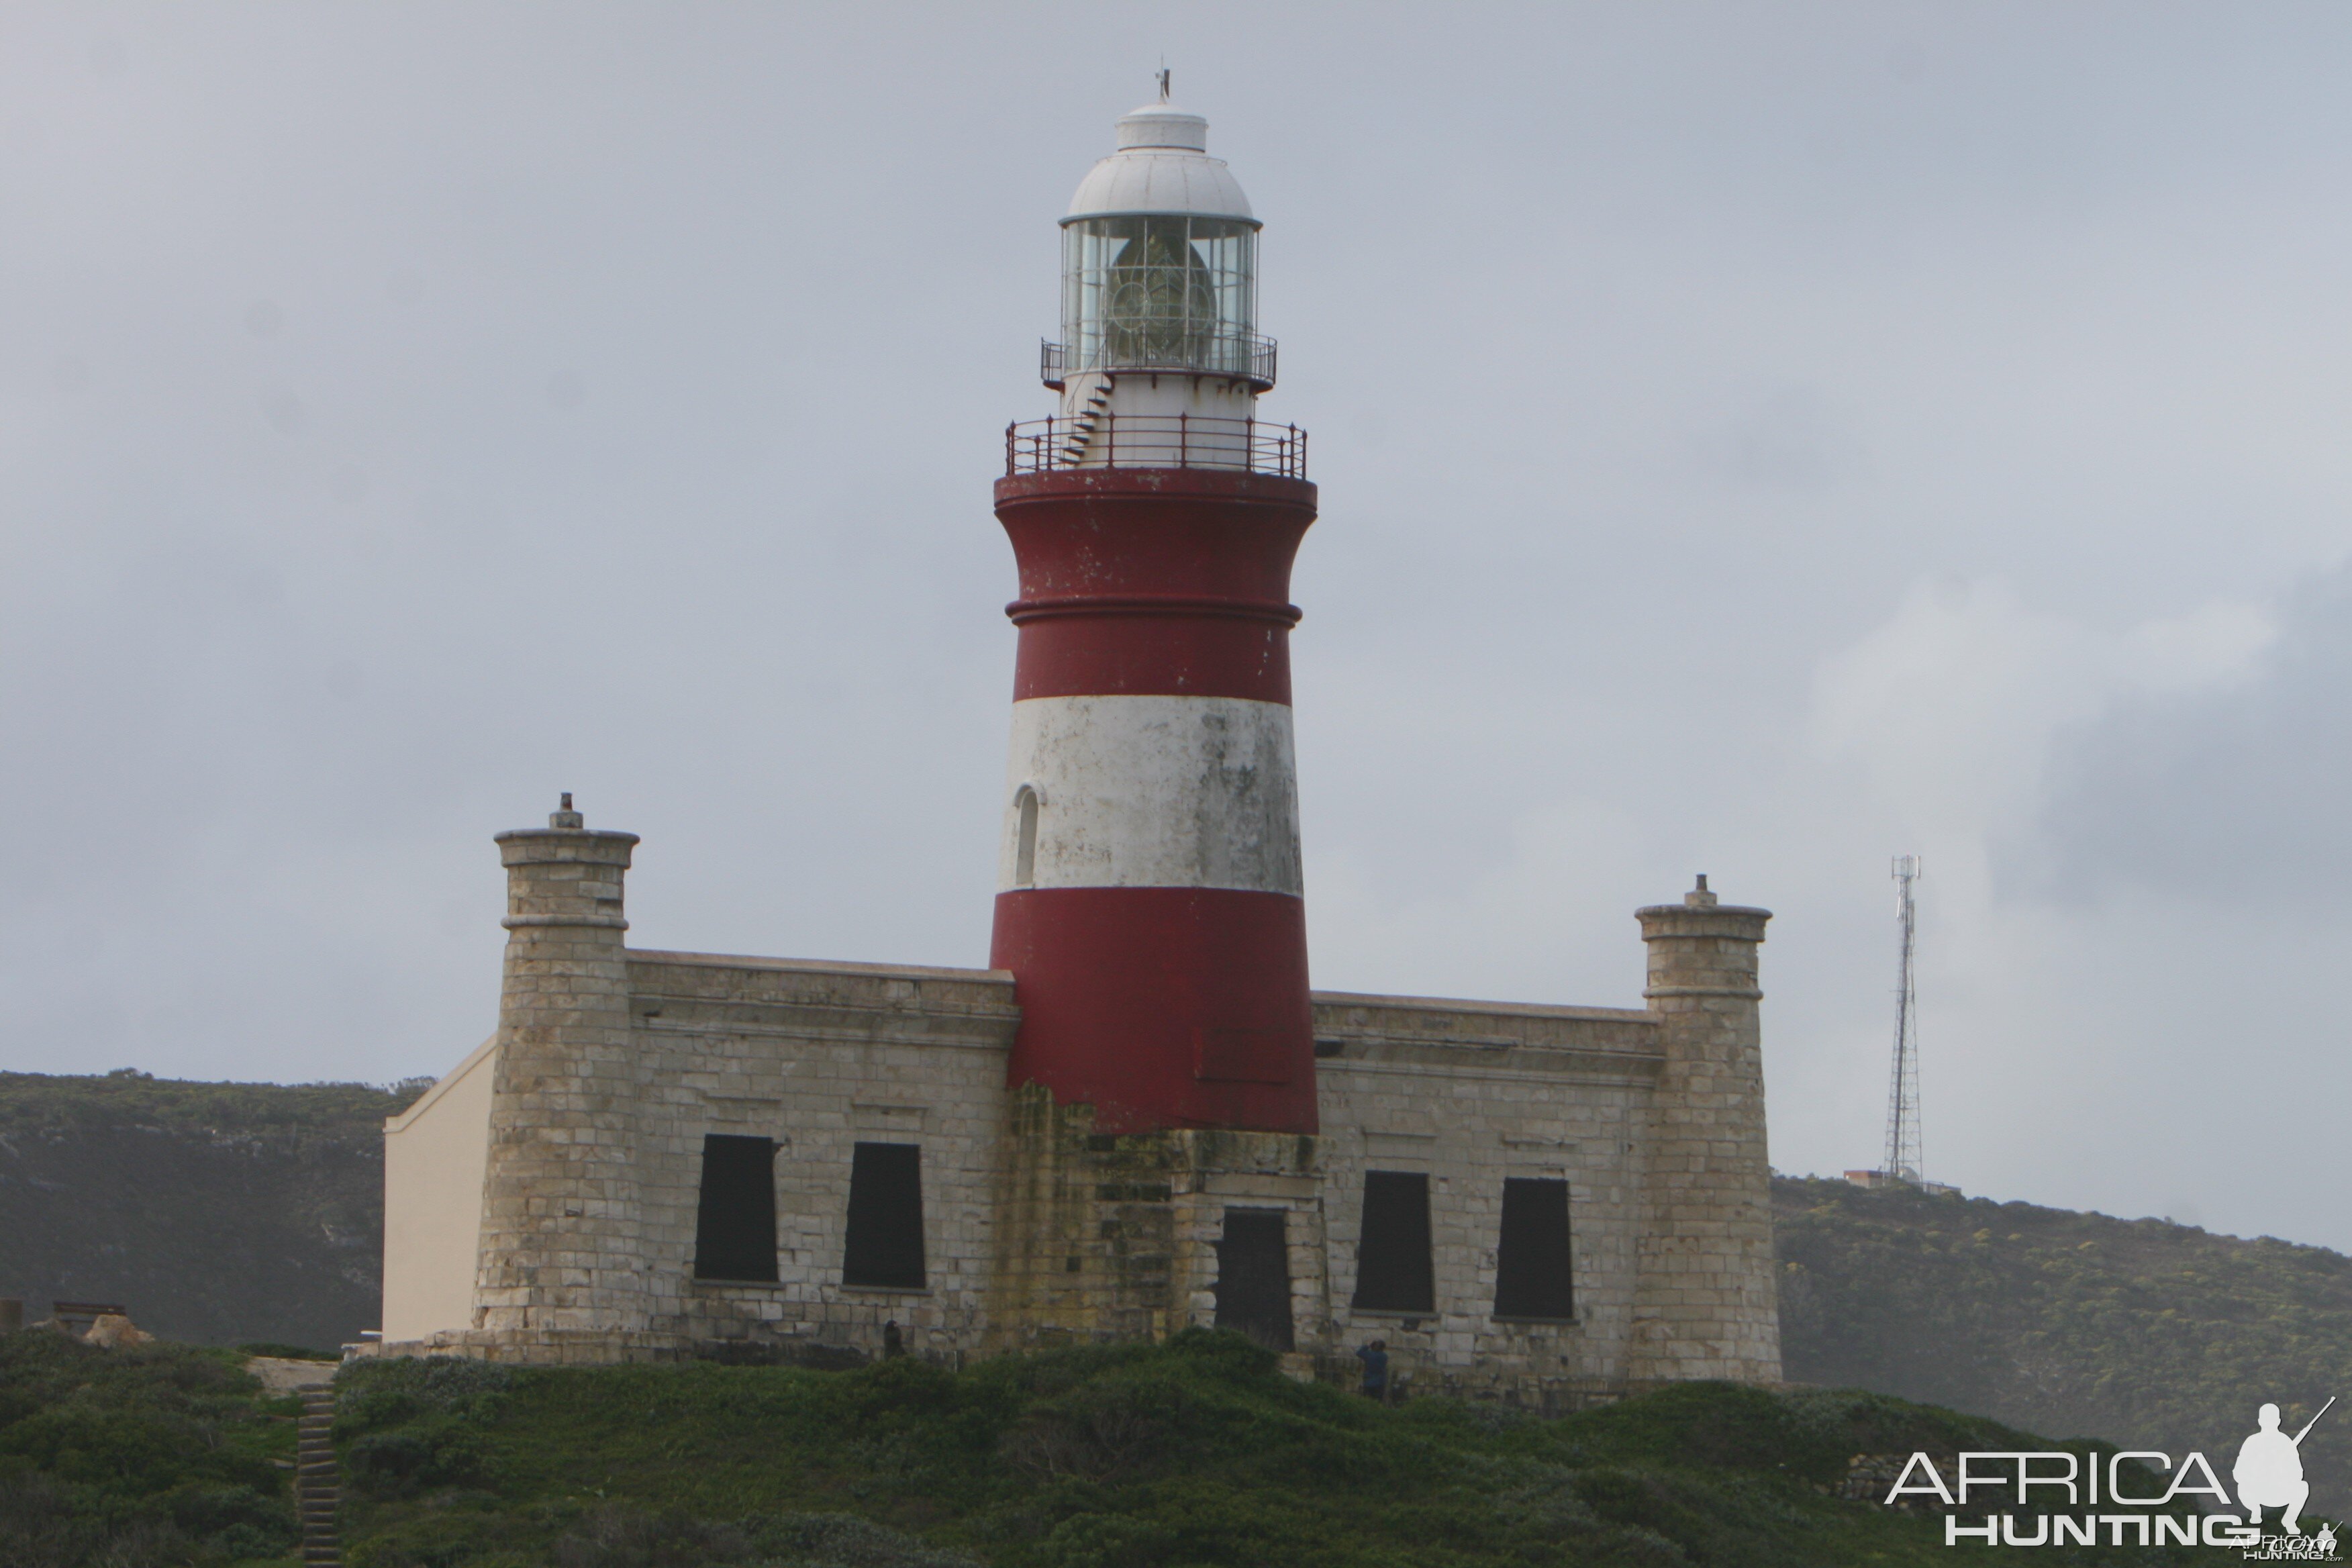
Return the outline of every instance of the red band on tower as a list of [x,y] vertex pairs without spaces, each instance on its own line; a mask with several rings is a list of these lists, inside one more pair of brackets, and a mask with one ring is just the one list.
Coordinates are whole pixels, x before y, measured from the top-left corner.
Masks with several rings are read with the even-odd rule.
[[996,486],[996,510],[1019,557],[1021,596],[1006,612],[1022,628],[1014,698],[1117,693],[1226,696],[1287,704],[1290,700],[1286,635],[1300,613],[1288,600],[1288,572],[1301,537],[1315,517],[1315,486],[1304,480],[1220,470],[1085,468],[1004,479]]

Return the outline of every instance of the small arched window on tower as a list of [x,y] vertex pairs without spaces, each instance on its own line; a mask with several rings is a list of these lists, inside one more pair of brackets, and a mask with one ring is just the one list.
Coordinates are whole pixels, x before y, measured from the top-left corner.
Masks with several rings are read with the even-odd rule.
[[1024,888],[1034,886],[1041,799],[1034,786],[1024,784],[1015,793],[1016,838],[1013,886]]

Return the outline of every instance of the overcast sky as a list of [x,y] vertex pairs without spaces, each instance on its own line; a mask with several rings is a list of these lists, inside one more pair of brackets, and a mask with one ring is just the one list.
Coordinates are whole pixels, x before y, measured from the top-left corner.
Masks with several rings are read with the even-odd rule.
[[2339,5],[1138,5],[0,7],[0,1068],[292,1080],[437,1075],[493,1025],[503,890],[491,834],[540,822],[568,788],[593,825],[639,832],[631,941],[650,947],[974,966],[985,961],[1013,648],[1013,560],[988,507],[1006,420],[1046,414],[1034,345],[1055,328],[1057,215],[1163,57],[1265,220],[1262,327],[1282,340],[1283,382],[1261,412],[1309,427],[1324,510],[1299,559],[1297,700],[1314,980],[1328,988],[1639,1006],[1637,905],[1674,899],[1703,870],[1727,899],[1777,910],[1763,963],[1774,1163],[1801,1173],[1877,1162],[1895,960],[1889,858],[1925,855],[1920,970],[1928,1173],[1974,1192],[2352,1247],[2346,945],[2352,941],[2352,11]]

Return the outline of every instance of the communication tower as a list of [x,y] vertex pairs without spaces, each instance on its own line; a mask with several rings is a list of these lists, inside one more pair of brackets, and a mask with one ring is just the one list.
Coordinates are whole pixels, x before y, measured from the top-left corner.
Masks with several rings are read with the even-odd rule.
[[1920,857],[1908,855],[1894,858],[1892,874],[1895,882],[1899,942],[1896,1012],[1885,1151],[1881,1169],[1887,1176],[1915,1184],[1924,1184],[1920,1110],[1916,999],[1914,969],[1916,937],[1915,885],[1921,873]]

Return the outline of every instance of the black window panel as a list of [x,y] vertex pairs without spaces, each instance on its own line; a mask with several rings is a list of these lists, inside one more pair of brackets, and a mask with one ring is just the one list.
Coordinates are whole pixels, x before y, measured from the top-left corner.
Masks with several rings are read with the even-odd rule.
[[1427,1175],[1420,1173],[1371,1171],[1365,1174],[1362,1219],[1357,1255],[1357,1282],[1352,1302],[1359,1309],[1412,1313],[1433,1313],[1433,1277]]
[[1573,1314],[1568,1182],[1562,1179],[1506,1179],[1504,1188],[1494,1315],[1499,1318],[1570,1319]]
[[848,1207],[843,1279],[845,1285],[917,1289],[926,1287],[926,1268],[919,1145],[859,1142],[855,1146]]
[[705,1136],[698,1214],[694,1274],[703,1279],[773,1282],[778,1279],[773,1162],[776,1144],[765,1137],[711,1134]]
[[1284,1210],[1228,1207],[1224,1215],[1223,1236],[1217,1247],[1218,1276],[1215,1287],[1215,1326],[1238,1331],[1268,1348],[1286,1352],[1295,1348]]

